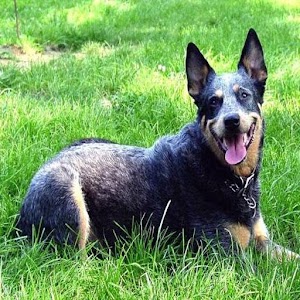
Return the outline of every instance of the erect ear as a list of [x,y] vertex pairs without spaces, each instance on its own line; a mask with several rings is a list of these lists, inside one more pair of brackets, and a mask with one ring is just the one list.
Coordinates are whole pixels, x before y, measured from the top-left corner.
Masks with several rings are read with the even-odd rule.
[[186,70],[188,85],[188,91],[191,96],[197,101],[204,87],[207,83],[209,77],[215,75],[215,73],[199,50],[195,44],[189,43],[187,48],[186,63]]
[[238,69],[243,68],[249,76],[258,82],[264,85],[266,81],[267,77],[267,69],[264,61],[264,57],[262,47],[257,35],[254,29],[250,29],[247,36],[242,52],[240,60],[238,64]]

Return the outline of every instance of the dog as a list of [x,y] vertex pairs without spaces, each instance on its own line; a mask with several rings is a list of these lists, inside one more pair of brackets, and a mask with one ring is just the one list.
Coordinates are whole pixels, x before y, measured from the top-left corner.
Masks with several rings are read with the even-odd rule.
[[194,43],[188,43],[186,58],[186,70],[188,90],[197,107],[197,120],[187,125],[177,134],[160,138],[149,148],[121,145],[103,139],[85,139],[74,143],[66,148],[40,168],[33,178],[20,211],[17,227],[21,235],[32,237],[35,229],[40,228],[44,236],[53,239],[57,242],[77,245],[80,249],[84,249],[88,241],[96,240],[113,246],[117,238],[124,233],[123,228],[131,229],[133,220],[149,219],[154,229],[162,226],[170,232],[183,233],[189,239],[193,239],[196,245],[203,245],[205,240],[217,241],[227,251],[234,242],[240,249],[246,249],[252,240],[259,251],[266,252],[277,258],[300,259],[299,255],[272,242],[262,216],[259,203],[260,194],[259,173],[261,168],[262,152],[265,126],[262,114],[263,97],[267,78],[267,70],[262,47],[255,30],[250,29],[247,35],[238,65],[237,72],[217,75]]

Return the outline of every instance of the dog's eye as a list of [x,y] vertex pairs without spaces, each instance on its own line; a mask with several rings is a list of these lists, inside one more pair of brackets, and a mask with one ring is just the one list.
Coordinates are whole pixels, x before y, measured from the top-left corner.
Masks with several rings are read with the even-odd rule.
[[215,107],[217,107],[220,103],[221,99],[217,97],[214,96],[210,98],[209,101],[209,105],[214,108]]
[[241,100],[242,99],[247,99],[249,95],[249,94],[243,91],[240,93]]

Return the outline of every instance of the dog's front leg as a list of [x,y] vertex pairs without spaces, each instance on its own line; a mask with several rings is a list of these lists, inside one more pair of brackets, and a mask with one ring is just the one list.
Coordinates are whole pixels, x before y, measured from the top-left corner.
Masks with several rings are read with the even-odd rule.
[[280,261],[285,260],[283,259],[290,260],[299,259],[300,261],[300,255],[297,254],[275,243],[270,240],[268,231],[266,226],[261,215],[260,215],[256,222],[254,223],[253,228],[253,235],[256,247],[257,250],[264,253],[270,254],[272,258],[275,258]]

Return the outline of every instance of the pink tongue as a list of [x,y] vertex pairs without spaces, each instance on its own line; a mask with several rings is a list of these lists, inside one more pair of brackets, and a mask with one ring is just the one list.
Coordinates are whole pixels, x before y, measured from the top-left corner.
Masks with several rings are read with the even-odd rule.
[[227,150],[225,154],[225,159],[228,164],[233,165],[240,163],[246,156],[247,153],[246,148],[243,141],[243,134],[239,134],[239,135],[229,138],[224,138],[228,149]]

